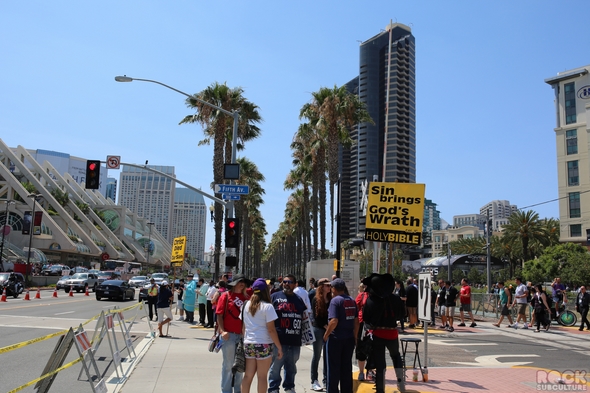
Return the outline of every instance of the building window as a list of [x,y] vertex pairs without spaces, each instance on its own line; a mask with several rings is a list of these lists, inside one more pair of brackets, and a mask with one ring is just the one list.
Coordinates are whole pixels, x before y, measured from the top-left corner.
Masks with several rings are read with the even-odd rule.
[[566,124],[576,123],[576,104],[575,87],[575,83],[571,82],[564,85],[564,100],[565,110]]
[[568,186],[575,186],[579,185],[579,174],[578,161],[576,160],[574,161],[569,161],[567,162],[568,182]]
[[580,218],[581,216],[580,199],[580,194],[579,192],[575,192],[573,193],[569,193],[569,218]]
[[579,153],[578,152],[577,130],[573,129],[575,130],[570,130],[566,131],[566,141],[567,155],[575,154]]
[[580,224],[573,224],[575,225],[570,225],[570,237],[581,237],[582,235],[582,225]]

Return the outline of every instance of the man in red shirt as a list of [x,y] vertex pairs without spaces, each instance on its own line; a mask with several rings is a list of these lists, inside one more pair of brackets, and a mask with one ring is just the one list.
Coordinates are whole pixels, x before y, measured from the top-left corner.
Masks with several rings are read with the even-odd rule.
[[474,320],[474,317],[471,308],[471,289],[468,283],[467,279],[463,278],[461,282],[462,286],[460,290],[460,318],[461,322],[458,326],[462,327],[466,326],[464,322],[464,312],[468,313],[472,323],[471,322],[470,327],[476,327],[477,325]]

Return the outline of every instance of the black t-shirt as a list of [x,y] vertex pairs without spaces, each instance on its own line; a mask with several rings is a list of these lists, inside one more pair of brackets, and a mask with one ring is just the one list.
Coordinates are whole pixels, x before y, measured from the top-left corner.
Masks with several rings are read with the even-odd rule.
[[170,307],[170,298],[173,296],[172,293],[168,287],[160,287],[160,290],[158,296],[157,304],[157,308],[165,308]]
[[183,297],[184,289],[184,285],[180,285],[178,289],[178,297],[177,295],[178,301],[182,301]]
[[445,306],[449,307],[453,307],[456,306],[456,299],[458,294],[458,290],[455,287],[451,286],[445,291]]
[[282,291],[271,294],[271,300],[278,317],[275,321],[275,326],[279,340],[284,345],[297,346],[301,346],[302,322],[302,317],[306,307],[302,299],[296,294],[287,295]]
[[406,287],[406,306],[409,307],[418,307],[418,302],[419,298],[418,289],[415,285],[410,285]]

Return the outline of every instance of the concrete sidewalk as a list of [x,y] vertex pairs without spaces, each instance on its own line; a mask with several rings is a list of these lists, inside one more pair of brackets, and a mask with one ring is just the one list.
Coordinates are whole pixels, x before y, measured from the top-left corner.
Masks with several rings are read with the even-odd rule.
[[[183,322],[174,321],[169,330],[170,338],[145,339],[141,358],[135,365],[128,378],[121,385],[107,381],[108,392],[139,393],[161,392],[172,389],[175,393],[220,392],[221,362],[221,354],[207,352],[208,343],[213,333],[213,329],[197,327]],[[408,370],[406,388],[408,392],[447,392],[451,393],[464,392],[529,392],[537,391],[539,387],[537,383],[540,369],[531,367],[484,368],[474,367],[439,367],[428,369],[428,382],[422,382],[421,375],[418,382],[412,382],[412,371]],[[310,370],[312,354],[311,346],[302,347],[300,359],[297,364],[298,370],[295,389],[297,393],[311,392]],[[354,393],[374,393],[374,385],[370,382],[360,382],[356,380],[357,371],[354,375]],[[393,369],[388,368],[386,375],[386,393],[392,393],[397,391]],[[480,328],[494,330],[490,322],[477,321]],[[586,383],[576,386],[578,391],[589,391],[590,387]],[[251,392],[256,392],[256,377],[251,387]]]

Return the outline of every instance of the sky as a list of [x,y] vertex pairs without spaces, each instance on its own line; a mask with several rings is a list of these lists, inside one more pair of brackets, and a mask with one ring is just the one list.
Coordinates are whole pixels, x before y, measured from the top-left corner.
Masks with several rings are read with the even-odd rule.
[[[416,40],[416,142],[417,182],[426,184],[426,197],[436,203],[442,218],[451,223],[454,215],[479,213],[480,207],[492,200],[507,200],[520,208],[533,205],[540,217],[559,217],[557,202],[542,203],[558,198],[553,89],[543,81],[563,71],[590,64],[588,56],[587,0],[401,1],[201,1],[45,1],[0,1],[0,137],[8,146],[59,151],[83,158],[105,160],[107,155],[119,155],[124,163],[174,166],[177,178],[211,194],[213,146],[197,146],[204,134],[198,124],[178,125],[183,117],[193,113],[185,104],[184,96],[156,84],[143,82],[119,83],[113,79],[117,75],[156,80],[187,93],[198,93],[216,82],[242,88],[247,99],[257,105],[262,118],[260,138],[247,144],[239,154],[254,162],[265,177],[262,212],[270,239],[282,220],[289,193],[282,186],[292,164],[290,143],[300,123],[299,111],[321,87],[341,86],[359,74],[359,44],[382,32],[390,21],[409,25]],[[206,251],[214,241],[213,225],[207,220]],[[109,177],[119,178],[118,171],[109,171]]]

